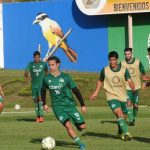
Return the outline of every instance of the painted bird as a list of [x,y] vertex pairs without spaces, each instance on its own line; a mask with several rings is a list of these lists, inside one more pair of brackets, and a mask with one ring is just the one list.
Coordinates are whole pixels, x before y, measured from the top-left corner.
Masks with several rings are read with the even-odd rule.
[[[53,47],[56,46],[63,37],[64,35],[61,29],[61,28],[57,22],[49,18],[47,14],[43,13],[38,13],[35,20],[34,20],[33,24],[39,24],[41,26],[43,35],[48,42],[49,48],[49,50]],[[65,53],[72,62],[76,62],[77,60],[77,53],[74,51],[67,45],[66,40],[63,40],[60,45],[59,47],[63,49]],[[49,51],[47,52],[49,53]]]

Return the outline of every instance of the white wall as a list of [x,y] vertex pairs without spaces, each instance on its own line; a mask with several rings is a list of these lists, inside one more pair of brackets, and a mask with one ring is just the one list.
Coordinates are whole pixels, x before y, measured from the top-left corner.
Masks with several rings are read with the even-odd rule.
[[3,6],[4,5],[0,4],[0,68],[4,68],[4,53],[3,49],[4,51],[3,44],[3,13],[2,8],[3,10]]

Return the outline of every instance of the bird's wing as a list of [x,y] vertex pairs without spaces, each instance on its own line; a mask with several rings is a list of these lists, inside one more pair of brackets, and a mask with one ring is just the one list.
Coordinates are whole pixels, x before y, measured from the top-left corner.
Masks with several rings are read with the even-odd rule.
[[61,29],[61,28],[58,23],[52,20],[51,21],[50,25],[51,31],[57,35],[62,38],[64,35]]

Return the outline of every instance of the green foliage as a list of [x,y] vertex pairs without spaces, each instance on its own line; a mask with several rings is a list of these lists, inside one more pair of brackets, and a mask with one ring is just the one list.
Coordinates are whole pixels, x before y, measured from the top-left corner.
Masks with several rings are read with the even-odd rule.
[[[22,102],[25,106],[30,107],[31,105],[31,103],[29,102],[23,101],[27,99],[32,102],[31,91],[31,86],[30,82],[26,82],[23,77],[24,71],[18,70],[0,70],[0,84],[2,85],[5,95],[6,104],[9,106],[11,105],[8,103],[12,102],[12,99],[19,99],[20,104],[22,104]],[[96,83],[99,78],[99,73],[79,72],[66,72],[65,70],[65,72],[70,74],[73,78],[81,92],[87,106],[107,106],[105,91],[102,89],[94,102],[90,102],[90,100],[89,99],[94,90],[96,86]],[[149,88],[146,89],[140,92],[140,104],[145,105],[149,105],[150,107],[149,94]],[[49,100],[49,96],[47,96],[48,101]]]

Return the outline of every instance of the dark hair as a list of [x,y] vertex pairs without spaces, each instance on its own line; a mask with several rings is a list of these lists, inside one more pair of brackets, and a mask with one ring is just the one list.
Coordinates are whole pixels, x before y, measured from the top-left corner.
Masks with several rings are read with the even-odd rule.
[[149,48],[148,46],[147,51],[150,52],[150,47]]
[[111,51],[108,56],[108,60],[109,59],[113,57],[117,58],[118,60],[118,53],[115,51]]
[[132,48],[126,48],[125,47],[124,52],[128,51],[132,52]]
[[39,51],[35,51],[33,54],[34,58],[37,54],[38,55],[40,56],[40,52]]
[[61,63],[59,58],[55,56],[52,56],[48,58],[48,61],[53,60],[55,60],[57,64],[58,63]]

